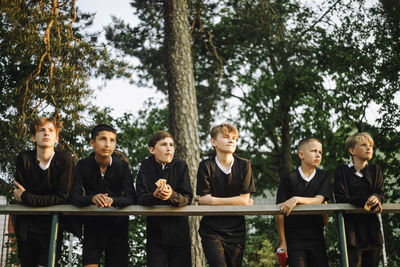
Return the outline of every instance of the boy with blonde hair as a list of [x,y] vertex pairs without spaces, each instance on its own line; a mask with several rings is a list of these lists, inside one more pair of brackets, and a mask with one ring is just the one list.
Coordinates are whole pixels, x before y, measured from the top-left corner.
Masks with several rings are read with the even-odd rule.
[[348,137],[346,141],[346,146],[352,158],[351,162],[347,164],[340,164],[335,171],[334,180],[334,187],[336,202],[341,203],[350,203],[368,210],[374,214],[344,214],[345,223],[349,266],[369,266],[373,267],[378,266],[383,242],[383,238],[378,217],[375,213],[382,212],[382,204],[384,201],[383,177],[379,166],[367,162],[372,158],[373,152],[374,142],[371,136],[367,133],[361,132]]
[[[197,200],[200,205],[252,205],[254,201],[250,198],[250,194],[255,192],[255,188],[251,166],[249,161],[233,155],[236,149],[236,142],[238,138],[238,131],[236,127],[226,123],[212,127],[211,134],[211,143],[216,152],[216,156],[202,161],[199,166],[197,177],[197,193],[200,197]],[[245,220],[244,216],[204,216],[201,222],[199,232],[202,239],[202,244],[206,259],[210,267],[238,266],[242,266],[243,254],[245,247]]]
[[323,233],[323,221],[321,215],[293,215],[289,216],[293,208],[298,204],[320,204],[329,199],[330,192],[329,175],[327,171],[318,169],[322,159],[322,144],[317,138],[305,138],[298,143],[298,155],[301,161],[301,166],[296,169],[291,171],[281,178],[276,199],[276,203],[281,206],[281,211],[284,215],[276,215],[277,229],[280,241],[280,248],[287,252],[289,266],[293,267],[302,266],[328,266],[325,244]]
[[[24,151],[18,154],[16,162],[16,171],[14,197],[20,203],[28,206],[37,207],[65,204],[71,190],[73,162],[72,154],[67,152],[55,151],[54,148],[59,139],[59,132],[62,127],[62,123],[54,118],[50,118],[40,117],[32,122],[30,130],[32,140],[35,144],[35,150]],[[51,226],[51,216],[17,215],[15,222],[15,229],[17,240],[18,255],[22,267],[29,266],[47,266],[50,240]],[[62,231],[58,234],[56,253],[56,263],[61,255]]]

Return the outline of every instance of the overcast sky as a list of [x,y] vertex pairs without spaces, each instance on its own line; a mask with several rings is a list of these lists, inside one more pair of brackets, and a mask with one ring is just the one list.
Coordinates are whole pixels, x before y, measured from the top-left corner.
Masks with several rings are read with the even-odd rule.
[[[129,84],[128,80],[120,79],[116,79],[106,82],[106,86],[102,90],[97,90],[97,95],[95,103],[99,106],[103,107],[108,106],[114,110],[112,114],[115,117],[121,117],[124,112],[130,112],[134,114],[141,108],[146,100],[151,97],[158,99],[162,98],[166,98],[166,96],[158,92],[153,88],[139,88],[134,85]],[[134,25],[138,22],[137,18],[133,15],[133,9],[130,5],[128,0],[77,0],[77,7],[86,12],[96,13],[93,25],[87,31],[101,31],[103,27],[111,23],[111,16],[113,15],[122,19],[132,25]],[[236,117],[238,104],[237,101],[229,101],[231,108],[228,116],[217,115],[216,121],[225,121],[229,117]],[[373,124],[378,116],[377,106],[372,105],[367,111],[367,120]],[[97,80],[91,80],[90,84],[93,88],[97,88],[102,85],[105,81]]]
[[[98,89],[95,104],[102,107],[108,106],[114,110],[112,114],[115,117],[121,117],[124,112],[130,112],[135,114],[142,107],[145,100],[151,97],[156,98],[164,98],[164,95],[156,92],[155,88],[139,88],[134,85],[130,84],[128,80],[120,79],[116,79],[106,82],[106,86],[99,91]],[[78,8],[85,12],[96,13],[93,25],[88,30],[89,32],[100,31],[107,25],[111,23],[111,15],[121,18],[132,25],[136,24],[137,20],[133,14],[133,9],[130,5],[128,0],[78,0],[77,3]],[[103,85],[104,81],[91,79],[89,82],[92,88],[97,88]]]

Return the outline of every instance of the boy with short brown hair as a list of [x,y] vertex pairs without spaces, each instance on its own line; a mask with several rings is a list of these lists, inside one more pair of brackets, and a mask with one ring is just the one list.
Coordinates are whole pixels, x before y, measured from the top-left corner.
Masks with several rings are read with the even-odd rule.
[[[16,162],[16,172],[15,183],[17,187],[14,191],[14,197],[20,203],[29,206],[38,207],[65,204],[70,193],[72,178],[73,159],[71,153],[56,151],[54,149],[59,139],[59,132],[62,127],[62,123],[54,118],[39,117],[31,123],[30,131],[32,140],[35,144],[35,150],[25,151],[18,154]],[[18,255],[22,267],[27,266],[46,266],[48,261],[51,227],[51,216],[17,215],[15,222],[15,229],[17,240]],[[56,263],[61,255],[62,231],[60,231],[58,236],[56,252]]]
[[[175,150],[175,144],[172,135],[166,131],[162,130],[154,133],[149,140],[149,151],[151,155],[142,161],[137,177],[136,183],[138,199],[138,204],[143,205],[168,205],[179,207],[190,205],[193,197],[192,188],[190,182],[188,167],[185,161],[174,158]],[[147,221],[146,238],[147,266],[154,267],[182,267],[191,266],[191,243],[188,216],[147,216]]]
[[[371,136],[367,133],[361,132],[348,137],[345,143],[349,152],[352,157],[352,161],[347,164],[340,164],[335,171],[334,180],[334,187],[336,202],[341,203],[350,203],[368,210],[372,213],[382,212],[382,204],[384,201],[384,191],[382,174],[379,166],[368,162],[372,158],[373,152],[374,142]],[[380,256],[383,242],[383,237],[380,228],[379,220],[377,214],[344,214],[349,266],[369,266],[374,267],[379,265]]]
[[281,205],[281,211],[284,215],[276,215],[277,228],[280,241],[280,248],[287,252],[289,266],[293,267],[302,266],[328,266],[325,244],[323,233],[323,221],[321,215],[293,215],[289,216],[293,208],[298,204],[320,204],[329,199],[330,192],[329,175],[327,171],[317,169],[321,162],[322,158],[322,144],[317,138],[305,138],[298,143],[298,155],[301,161],[301,166],[296,169],[291,171],[281,178],[277,194],[276,201],[277,205]]
[[[254,201],[250,198],[250,194],[255,192],[255,186],[251,166],[249,161],[233,155],[236,149],[236,142],[238,138],[238,131],[236,127],[226,123],[212,127],[211,134],[211,143],[216,152],[215,156],[209,159],[204,160],[200,163],[197,175],[197,189],[198,201],[200,205],[252,205]],[[246,233],[244,216],[204,216],[200,223],[199,233],[202,239],[202,244],[206,259],[210,267],[238,266],[242,266],[243,255],[245,247],[245,241]]]

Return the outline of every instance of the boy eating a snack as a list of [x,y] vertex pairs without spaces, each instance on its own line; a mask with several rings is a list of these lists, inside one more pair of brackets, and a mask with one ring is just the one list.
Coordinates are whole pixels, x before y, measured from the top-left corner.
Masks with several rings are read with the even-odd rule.
[[[137,177],[136,183],[138,200],[138,205],[169,205],[179,207],[185,206],[191,203],[193,196],[188,169],[188,167],[185,161],[174,158],[175,146],[172,135],[166,131],[161,130],[155,133],[149,138],[149,151],[151,155],[142,161]],[[188,216],[148,216],[146,236],[147,240],[146,246],[147,258],[147,266],[154,267],[191,266],[191,245]]]

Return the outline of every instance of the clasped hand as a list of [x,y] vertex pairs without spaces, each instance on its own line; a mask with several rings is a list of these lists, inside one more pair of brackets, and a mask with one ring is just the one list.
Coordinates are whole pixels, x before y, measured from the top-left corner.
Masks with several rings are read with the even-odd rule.
[[113,203],[113,199],[107,196],[109,195],[106,193],[104,194],[100,193],[95,195],[92,198],[92,202],[99,208],[104,208],[111,207],[112,203]]
[[173,191],[170,185],[169,184],[165,184],[162,188],[158,188],[153,192],[153,196],[158,199],[163,200],[168,200],[171,196],[173,192]]

